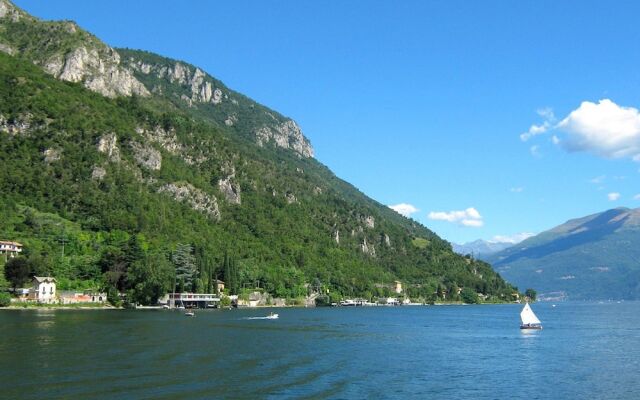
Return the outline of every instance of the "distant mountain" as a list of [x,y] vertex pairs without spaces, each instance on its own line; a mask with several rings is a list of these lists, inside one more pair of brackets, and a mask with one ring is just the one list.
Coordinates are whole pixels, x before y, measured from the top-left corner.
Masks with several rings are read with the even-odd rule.
[[452,243],[452,247],[455,252],[462,255],[470,254],[477,258],[482,259],[514,245],[512,242],[496,242],[479,239],[474,241],[462,244]]
[[541,293],[543,298],[596,299],[640,299],[640,209],[618,208],[568,221],[561,225],[537,235],[487,258],[502,276],[522,289],[531,287]]

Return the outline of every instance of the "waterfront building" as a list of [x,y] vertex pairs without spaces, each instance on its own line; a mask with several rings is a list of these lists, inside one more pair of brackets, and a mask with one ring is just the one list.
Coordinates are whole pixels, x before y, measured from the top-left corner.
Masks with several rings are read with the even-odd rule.
[[36,301],[40,303],[54,303],[57,301],[56,284],[56,279],[52,277],[39,277],[35,276],[32,281],[33,285],[30,291],[29,296],[29,300]]
[[59,291],[59,297],[61,304],[70,304],[93,303],[105,303],[107,300],[107,293],[102,293],[90,291],[79,292],[71,291]]
[[167,304],[170,308],[174,308],[180,306],[196,308],[203,308],[214,307],[218,305],[221,299],[215,294],[189,293],[169,293],[167,299]]

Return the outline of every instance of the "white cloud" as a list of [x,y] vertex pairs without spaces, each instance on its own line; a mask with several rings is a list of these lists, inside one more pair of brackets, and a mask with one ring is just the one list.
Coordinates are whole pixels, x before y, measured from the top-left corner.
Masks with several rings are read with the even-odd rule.
[[478,211],[475,208],[471,207],[464,210],[459,211],[441,212],[431,212],[428,214],[428,218],[434,220],[438,220],[445,221],[458,224],[463,226],[470,227],[479,227],[483,226],[483,221],[482,217]]
[[611,192],[610,194],[609,192],[607,196],[609,201],[615,201],[619,199],[621,195],[620,193],[616,192]]
[[410,217],[413,214],[419,211],[419,209],[414,206],[410,204],[404,203],[399,203],[401,204],[387,206],[402,215],[406,217]]
[[524,232],[508,236],[506,235],[497,235],[492,238],[489,242],[498,243],[508,243],[515,244],[535,235],[534,233]]
[[511,189],[510,187],[510,192],[515,193],[520,193],[524,191],[524,188],[522,187],[512,187]]
[[545,119],[547,121],[555,121],[556,119],[553,110],[549,107],[544,107],[546,108],[539,109],[536,111],[538,115]]
[[640,161],[640,112],[637,108],[620,106],[608,99],[603,99],[596,103],[585,101],[565,118],[557,124],[556,128],[563,130],[568,134],[568,140],[563,141],[563,147],[568,151],[586,151],[605,158],[630,158],[636,161]]
[[556,120],[553,112],[551,108],[545,108],[537,110],[537,114],[542,117],[544,121],[540,124],[532,124],[528,130],[520,135],[520,139],[524,142],[535,136],[542,134],[553,128],[553,124]]
[[601,184],[606,179],[606,175],[602,175],[595,177],[589,180],[590,183],[597,184]]
[[541,157],[540,149],[539,145],[532,145],[530,148],[530,152],[533,156],[537,157]]
[[635,200],[640,200],[640,194],[636,194],[633,198]]
[[543,124],[539,125],[534,125],[536,124],[531,125],[528,131],[520,135],[520,139],[523,141],[527,141],[528,140],[532,137],[546,132],[551,126],[549,122],[545,121]]
[[552,143],[555,145],[556,145],[560,144],[561,140],[557,137],[559,136],[553,135],[551,139]]

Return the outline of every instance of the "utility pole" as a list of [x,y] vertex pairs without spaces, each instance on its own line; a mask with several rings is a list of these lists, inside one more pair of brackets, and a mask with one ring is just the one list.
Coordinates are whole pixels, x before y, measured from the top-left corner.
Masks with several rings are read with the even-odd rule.
[[61,260],[64,260],[64,255],[65,245],[68,241],[66,238],[64,231],[59,241],[61,244]]

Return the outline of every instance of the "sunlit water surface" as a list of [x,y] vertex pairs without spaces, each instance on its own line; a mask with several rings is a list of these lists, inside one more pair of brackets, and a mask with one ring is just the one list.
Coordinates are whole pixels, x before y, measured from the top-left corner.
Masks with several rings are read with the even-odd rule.
[[532,306],[544,324],[544,331],[528,332],[519,331],[519,305],[448,306],[309,309],[278,309],[278,320],[248,319],[269,314],[267,310],[199,311],[194,319],[177,311],[49,310],[0,311],[0,399],[202,399],[219,398],[242,399],[266,398],[353,399],[463,398],[476,399],[640,399],[640,302],[580,303],[565,302],[553,307],[548,303],[537,303]]

